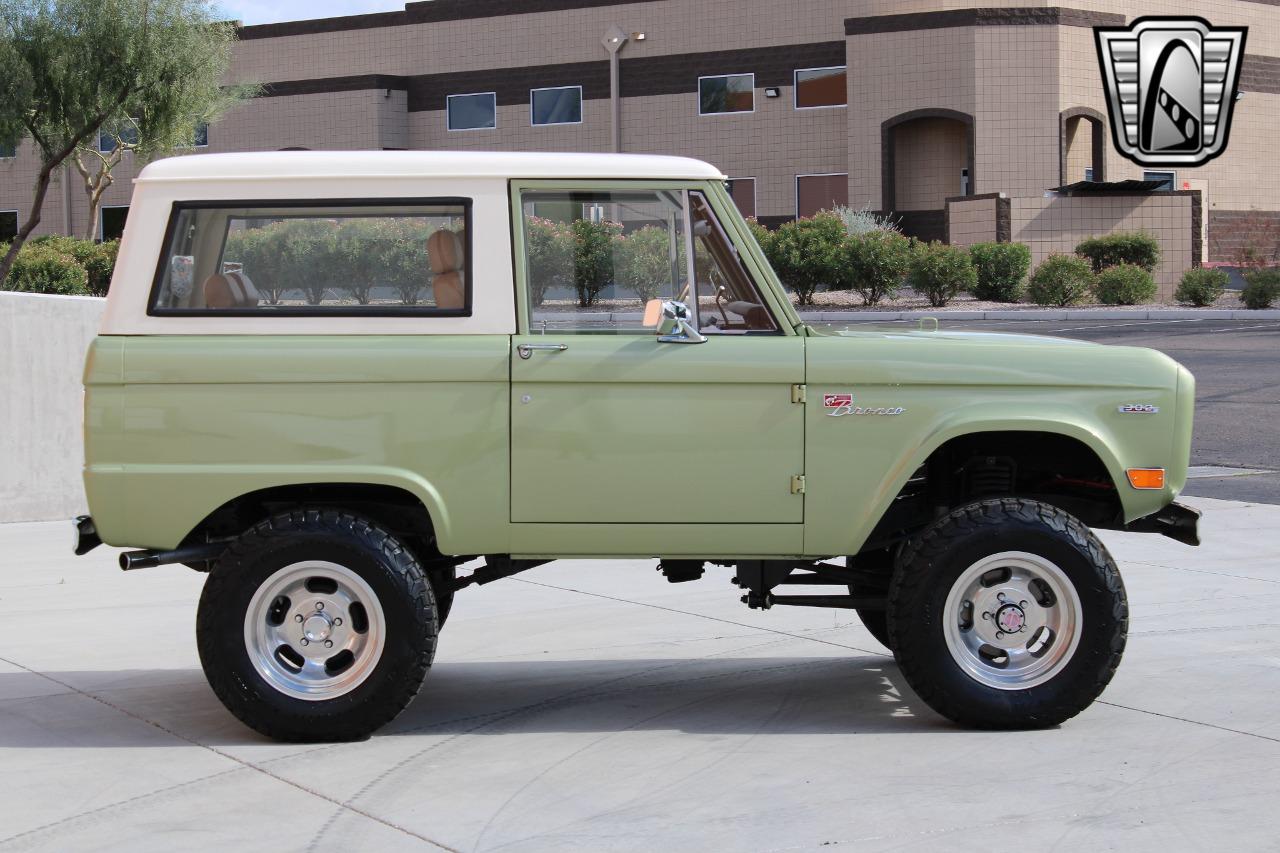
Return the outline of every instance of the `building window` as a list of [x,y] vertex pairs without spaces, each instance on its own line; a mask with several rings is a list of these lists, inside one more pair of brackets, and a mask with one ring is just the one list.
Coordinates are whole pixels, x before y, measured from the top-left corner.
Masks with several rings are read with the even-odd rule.
[[1094,170],[1091,168],[1085,168],[1084,173],[1084,180],[1087,182],[1094,182]]
[[103,128],[99,131],[98,146],[99,151],[103,153],[110,153],[115,151],[118,143],[127,146],[136,146],[140,140],[137,119],[131,119],[111,128]]
[[194,137],[194,147],[207,147],[209,144],[209,126],[207,122],[200,121],[196,126]]
[[18,228],[18,211],[0,211],[0,244],[10,243],[17,236]]
[[451,95],[447,97],[447,126],[449,131],[458,131],[496,128],[496,94],[492,92],[471,94]]
[[17,151],[16,144],[12,144],[0,143],[0,159],[7,159],[16,157]]
[[829,210],[837,206],[848,206],[848,173],[834,173],[833,174],[799,175],[796,179],[797,217],[809,217],[823,210]]
[[846,66],[796,70],[794,77],[795,109],[805,109],[839,107],[847,106]]
[[532,126],[540,126],[582,123],[582,86],[577,86],[536,89],[531,91],[530,109]]
[[756,178],[731,178],[728,182],[729,193],[742,216],[747,218],[756,217]]
[[1161,185],[1155,188],[1155,191],[1173,191],[1176,186],[1176,173],[1171,171],[1144,171],[1143,176],[1143,181],[1160,181]]
[[748,112],[754,112],[754,74],[747,73],[699,78],[699,115],[709,115]]
[[100,237],[105,242],[117,240],[122,237],[129,211],[129,206],[115,206],[103,207],[100,214]]

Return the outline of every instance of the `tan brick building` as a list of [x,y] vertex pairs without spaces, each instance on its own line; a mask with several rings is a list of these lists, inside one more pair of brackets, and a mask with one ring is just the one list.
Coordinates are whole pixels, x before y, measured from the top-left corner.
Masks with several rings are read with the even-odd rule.
[[[735,178],[734,193],[744,210],[771,224],[839,202],[900,214],[908,231],[926,237],[948,237],[947,199],[988,195],[957,209],[956,236],[964,242],[982,234],[1061,245],[1100,227],[1140,223],[1186,234],[1169,245],[1194,260],[1232,260],[1243,244],[1280,240],[1280,174],[1269,151],[1280,114],[1280,0],[1112,0],[1072,0],[1073,7],[905,0],[806,0],[786,5],[764,0],[434,0],[410,3],[401,11],[242,28],[232,76],[268,84],[267,93],[210,127],[207,151],[310,149],[509,149],[675,153],[704,158]],[[1120,156],[1112,145],[1092,26],[1125,24],[1143,15],[1201,15],[1213,24],[1249,27],[1229,150],[1204,167],[1153,176],[1194,197],[1109,202],[1066,211],[1044,201],[1045,190],[1090,177],[1110,181],[1144,177],[1144,170]],[[23,220],[38,165],[26,144],[0,162],[0,230]],[[52,187],[40,231],[86,231],[87,203],[75,176]],[[106,200],[106,232],[117,229],[128,204],[133,163],[126,159]],[[611,82],[610,47],[617,48],[617,91]]]

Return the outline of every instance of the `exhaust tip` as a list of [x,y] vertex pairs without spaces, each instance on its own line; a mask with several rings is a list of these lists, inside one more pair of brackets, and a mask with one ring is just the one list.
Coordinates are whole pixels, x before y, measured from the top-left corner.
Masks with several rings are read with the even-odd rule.
[[119,556],[118,560],[121,570],[128,571],[153,567],[160,565],[159,557],[152,552],[144,551],[136,551],[134,552],[122,552]]

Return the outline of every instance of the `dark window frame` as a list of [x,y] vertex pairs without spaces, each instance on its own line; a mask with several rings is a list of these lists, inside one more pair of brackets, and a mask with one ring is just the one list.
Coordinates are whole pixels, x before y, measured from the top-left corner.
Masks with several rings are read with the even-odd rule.
[[[698,113],[699,117],[720,116],[749,115],[754,114],[757,110],[755,91],[757,87],[756,82],[756,72],[732,72],[728,73],[705,75],[699,76],[697,81]],[[734,78],[737,77],[751,77],[750,91],[752,100],[751,110],[731,110],[716,112],[703,112],[703,96],[702,87],[703,81]]]
[[[480,91],[482,92],[458,93],[446,94],[446,102],[445,115],[447,132],[469,132],[494,130],[498,129],[498,108],[496,91]],[[491,126],[460,127],[453,127],[451,103],[454,98],[470,98],[488,96],[493,102],[493,122]]]
[[[231,199],[173,202],[147,304],[147,316],[272,318],[277,317],[394,317],[441,318],[471,317],[473,313],[473,199],[468,197],[432,197],[424,198],[296,199],[281,200],[261,199],[249,200]],[[459,309],[443,309],[431,306],[380,307],[364,306],[299,306],[213,309],[203,308],[166,308],[156,306],[167,270],[170,251],[181,215],[188,210],[265,208],[273,210],[347,208],[426,207],[431,205],[461,207],[463,211],[464,245],[464,307]],[[225,232],[216,267],[221,268],[227,239]],[[316,218],[299,212],[293,216],[276,216],[272,218]]]
[[20,211],[15,209],[0,209],[0,216],[12,214],[14,218],[14,235],[16,236],[21,229],[21,220]]
[[1176,170],[1162,169],[1148,169],[1143,171],[1143,180],[1165,180],[1161,178],[1148,177],[1151,175],[1168,175],[1168,187],[1152,190],[1155,192],[1171,192],[1178,189],[1178,179]]
[[[798,68],[793,70],[793,108],[797,110],[838,109],[848,107],[848,94],[847,90],[848,70],[848,65],[805,68]],[[802,106],[799,101],[800,97],[800,75],[806,72],[831,71],[842,70],[845,81],[845,101],[838,104],[825,104],[806,106]]]
[[[585,118],[585,99],[583,86],[579,84],[572,85],[540,87],[530,89],[530,127],[572,126],[584,124]],[[534,101],[536,93],[541,92],[570,90],[575,88],[578,93],[578,121],[570,121],[540,122],[535,121],[535,112]]]

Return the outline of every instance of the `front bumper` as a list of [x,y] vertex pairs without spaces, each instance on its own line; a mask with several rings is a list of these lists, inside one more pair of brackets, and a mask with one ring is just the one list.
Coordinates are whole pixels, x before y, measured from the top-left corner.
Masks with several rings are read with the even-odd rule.
[[1191,546],[1199,546],[1201,543],[1198,532],[1198,523],[1201,516],[1200,511],[1174,501],[1155,513],[1135,520],[1126,525],[1124,529],[1131,532],[1154,532]]

